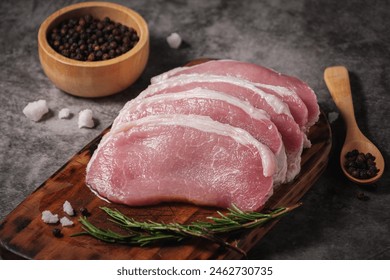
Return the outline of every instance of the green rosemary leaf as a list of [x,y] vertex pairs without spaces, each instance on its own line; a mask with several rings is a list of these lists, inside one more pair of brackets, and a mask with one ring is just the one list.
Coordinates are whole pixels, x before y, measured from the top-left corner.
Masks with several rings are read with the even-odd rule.
[[297,204],[290,207],[281,207],[267,213],[253,212],[244,212],[234,205],[224,214],[217,210],[217,216],[206,217],[211,222],[201,221],[197,221],[186,225],[175,223],[160,223],[152,221],[147,221],[141,222],[127,216],[116,209],[111,209],[107,207],[100,207],[109,217],[108,220],[130,232],[126,235],[117,233],[111,230],[105,230],[95,226],[85,217],[81,217],[79,220],[82,225],[85,232],[77,233],[71,236],[89,235],[97,239],[107,242],[144,246],[163,241],[181,241],[187,238],[200,238],[208,240],[245,254],[241,249],[226,242],[219,236],[221,234],[263,226],[267,222],[277,219],[289,212],[300,206],[302,204]]

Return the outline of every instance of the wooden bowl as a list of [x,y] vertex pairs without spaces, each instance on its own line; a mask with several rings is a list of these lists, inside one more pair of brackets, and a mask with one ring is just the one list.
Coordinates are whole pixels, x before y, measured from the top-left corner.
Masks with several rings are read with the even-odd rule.
[[[100,97],[115,94],[125,89],[135,82],[142,73],[146,66],[149,54],[149,33],[147,24],[143,18],[136,12],[126,7],[116,4],[104,2],[86,2],[72,5],[61,9],[49,16],[41,25],[38,34],[38,47],[41,64],[45,73],[52,82],[60,89],[70,94],[83,97]],[[92,62],[80,61],[68,58],[56,52],[49,44],[47,40],[48,33],[59,24],[67,19],[79,17],[90,13],[95,18],[102,19],[108,17],[114,21],[135,29],[139,37],[139,41],[130,51],[115,58],[103,61],[94,61]]]

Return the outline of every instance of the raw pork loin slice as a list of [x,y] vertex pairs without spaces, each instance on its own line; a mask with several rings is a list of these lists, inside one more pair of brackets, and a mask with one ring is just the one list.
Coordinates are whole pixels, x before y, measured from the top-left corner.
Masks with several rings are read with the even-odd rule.
[[155,83],[169,78],[175,76],[198,73],[199,74],[206,74],[221,75],[231,77],[236,77],[250,81],[263,89],[267,89],[271,93],[275,94],[288,104],[293,115],[297,123],[308,128],[314,124],[318,120],[319,114],[319,108],[316,96],[311,88],[305,83],[297,78],[281,74],[270,69],[254,64],[231,60],[214,60],[193,66],[176,68],[152,78],[151,82]]
[[208,205],[226,208],[233,204],[245,211],[253,211],[261,209],[271,195],[276,184],[292,181],[299,172],[303,147],[309,145],[306,134],[319,117],[319,109],[314,92],[303,82],[297,79],[254,64],[230,60],[217,60],[193,66],[176,68],[153,78],[152,84],[134,100],[128,102],[115,120],[110,132],[104,136],[87,166],[86,183],[90,189],[102,198],[115,202],[135,206],[155,204],[166,201],[186,201],[201,205]]
[[[307,146],[311,144],[292,117],[288,107],[281,99],[273,95],[266,93],[249,82],[238,78],[221,76],[202,74],[193,74],[189,75],[182,75],[170,78],[161,82],[150,85],[147,89],[140,93],[137,99],[163,94],[188,91],[198,87],[211,90],[222,92],[248,102],[256,108],[262,109],[268,113],[272,122],[276,125],[282,137],[286,151],[288,164],[286,181],[291,181],[300,171],[301,154],[303,149],[303,145],[305,140],[309,143],[305,145]],[[124,106],[122,110],[126,112],[131,101]]]
[[274,176],[274,184],[280,184],[286,181],[287,163],[286,154],[282,140],[277,128],[274,123],[270,120],[268,115],[265,111],[255,108],[248,103],[223,93],[199,88],[195,88],[188,91],[176,93],[168,93],[154,96],[143,99],[134,99],[128,102],[124,110],[121,111],[116,119],[115,119],[111,130],[116,130],[122,125],[128,122],[142,118],[150,115],[163,114],[174,114],[197,115],[208,116],[214,120],[244,129],[262,143],[268,146],[275,155],[277,162],[277,171]]
[[259,210],[273,193],[273,181],[272,177],[275,171],[275,157],[268,147],[262,144],[244,130],[214,121],[208,117],[191,115],[155,115],[129,122],[118,130],[106,135],[95,152],[87,167],[86,183],[95,192],[111,201],[134,206],[155,204],[165,201],[189,201],[196,204],[229,207],[233,204],[245,211]]

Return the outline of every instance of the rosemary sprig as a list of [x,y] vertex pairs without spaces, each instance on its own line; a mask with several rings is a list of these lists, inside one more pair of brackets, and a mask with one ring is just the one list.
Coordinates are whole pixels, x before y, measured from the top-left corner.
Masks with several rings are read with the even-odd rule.
[[282,216],[300,206],[302,204],[297,204],[290,207],[281,207],[267,213],[253,212],[246,212],[242,211],[234,205],[229,209],[227,215],[217,211],[218,217],[207,217],[211,222],[197,221],[185,225],[177,223],[159,223],[151,221],[141,222],[127,216],[117,210],[106,207],[100,207],[110,218],[108,219],[123,228],[127,229],[128,234],[124,235],[110,230],[106,230],[96,227],[85,217],[81,217],[80,221],[85,231],[72,236],[85,235],[89,235],[106,242],[145,246],[161,241],[180,241],[187,238],[199,238],[206,239],[244,254],[246,253],[239,248],[228,243],[221,239],[220,235],[226,233],[263,226],[265,224]]

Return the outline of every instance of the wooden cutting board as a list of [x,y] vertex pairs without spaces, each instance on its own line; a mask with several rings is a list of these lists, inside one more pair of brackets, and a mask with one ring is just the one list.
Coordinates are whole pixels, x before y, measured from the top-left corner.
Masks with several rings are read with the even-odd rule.
[[[154,206],[134,207],[106,203],[93,194],[85,185],[85,171],[87,163],[102,137],[110,129],[108,128],[99,136],[86,146],[40,186],[3,220],[0,225],[0,237],[1,253],[3,258],[30,259],[238,259],[244,257],[237,252],[223,248],[204,240],[190,240],[180,243],[159,244],[151,247],[137,247],[105,243],[88,236],[69,237],[71,234],[83,231],[77,217],[71,219],[76,223],[73,227],[61,229],[64,235],[61,239],[53,236],[52,229],[61,225],[49,225],[42,222],[41,217],[42,211],[49,210],[54,213],[58,213],[60,217],[65,216],[62,210],[63,203],[68,200],[76,210],[85,207],[93,214],[88,218],[100,227],[118,229],[107,221],[107,216],[98,207],[105,206],[118,209],[127,215],[139,220],[151,220],[159,222],[168,222],[187,223],[197,220],[203,220],[208,216],[215,215],[216,208],[202,207],[181,203],[167,203]],[[312,127],[308,136],[312,143],[311,148],[304,150],[302,157],[302,168],[300,174],[293,182],[280,186],[267,203],[266,208],[275,208],[279,206],[289,206],[298,202],[302,197],[315,183],[326,167],[331,147],[331,132],[329,124],[322,112],[318,123]],[[245,231],[230,235],[225,238],[230,243],[236,242],[240,248],[247,252],[275,225],[277,221],[268,224],[264,227]]]

